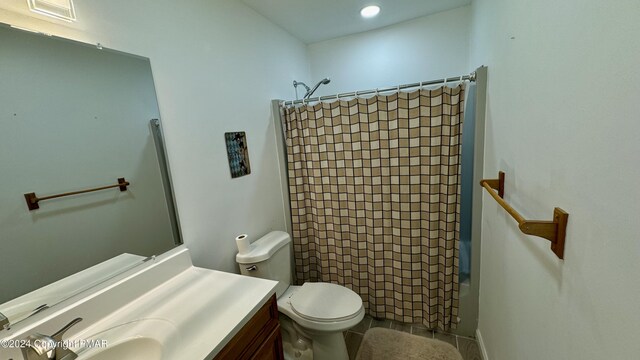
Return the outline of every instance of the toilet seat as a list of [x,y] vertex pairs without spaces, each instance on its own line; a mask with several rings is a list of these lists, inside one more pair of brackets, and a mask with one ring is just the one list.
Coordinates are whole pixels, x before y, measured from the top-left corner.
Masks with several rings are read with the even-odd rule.
[[[358,324],[364,318],[364,308],[361,298],[350,289],[337,285],[325,283],[306,283],[301,286],[289,286],[282,296],[278,298],[278,308],[280,313],[290,318],[296,323],[308,330],[324,332],[344,331]],[[308,308],[321,302],[327,308],[328,312],[324,313],[325,317],[320,317],[321,313]],[[306,289],[300,294],[302,288]],[[294,309],[293,303],[298,307]],[[342,299],[346,301],[341,304]]]
[[301,287],[290,299],[292,310],[298,315],[308,320],[321,322],[328,321],[333,322],[347,320],[352,318],[357,315],[362,306],[362,299],[353,291],[343,286],[329,283],[305,283]]

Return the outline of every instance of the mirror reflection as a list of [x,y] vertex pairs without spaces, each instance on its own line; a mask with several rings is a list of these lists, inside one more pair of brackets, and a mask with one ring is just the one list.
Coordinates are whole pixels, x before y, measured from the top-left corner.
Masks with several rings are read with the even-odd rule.
[[163,253],[181,243],[164,154],[159,124],[150,120],[160,118],[149,59],[67,40],[19,30],[2,25],[0,29],[0,158],[1,169],[0,204],[0,312],[12,324],[141,263],[146,257]]

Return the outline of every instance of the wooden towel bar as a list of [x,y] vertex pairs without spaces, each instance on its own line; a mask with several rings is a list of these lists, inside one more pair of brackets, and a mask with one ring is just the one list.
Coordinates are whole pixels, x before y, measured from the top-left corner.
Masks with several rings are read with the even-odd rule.
[[561,259],[563,259],[568,213],[557,207],[554,210],[553,221],[539,221],[527,220],[522,216],[508,204],[504,200],[504,180],[505,176],[504,172],[500,171],[498,179],[484,179],[480,181],[480,185],[485,188],[488,192],[498,203],[503,208],[518,222],[519,229],[526,234],[545,238],[551,242],[551,250]]
[[118,184],[89,189],[71,192],[53,195],[38,198],[34,192],[30,193],[24,194],[25,199],[27,203],[29,210],[39,209],[39,202],[41,201],[68,196],[86,193],[98,191],[117,187],[123,192],[127,190],[127,186],[131,184],[123,178],[118,178]]

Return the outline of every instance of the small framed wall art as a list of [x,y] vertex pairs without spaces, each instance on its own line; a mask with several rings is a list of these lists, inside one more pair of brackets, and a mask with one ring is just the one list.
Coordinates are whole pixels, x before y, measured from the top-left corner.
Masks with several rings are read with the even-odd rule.
[[225,135],[225,139],[229,163],[231,175],[232,179],[250,174],[251,170],[250,169],[249,156],[245,132],[227,132]]

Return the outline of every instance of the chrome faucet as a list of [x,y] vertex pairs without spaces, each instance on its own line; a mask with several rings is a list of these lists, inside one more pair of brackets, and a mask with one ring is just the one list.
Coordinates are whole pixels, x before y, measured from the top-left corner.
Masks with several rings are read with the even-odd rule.
[[76,359],[78,355],[62,344],[62,336],[72,327],[82,320],[82,318],[76,318],[69,323],[53,335],[49,336],[37,333],[30,335],[25,340],[30,345],[22,348],[24,360],[71,360]]
[[35,315],[49,308],[50,307],[46,304],[42,304],[33,310],[32,312],[28,317],[34,316]]
[[0,330],[2,330],[8,328],[9,328],[10,324],[9,320],[6,316],[1,313],[0,314]]

